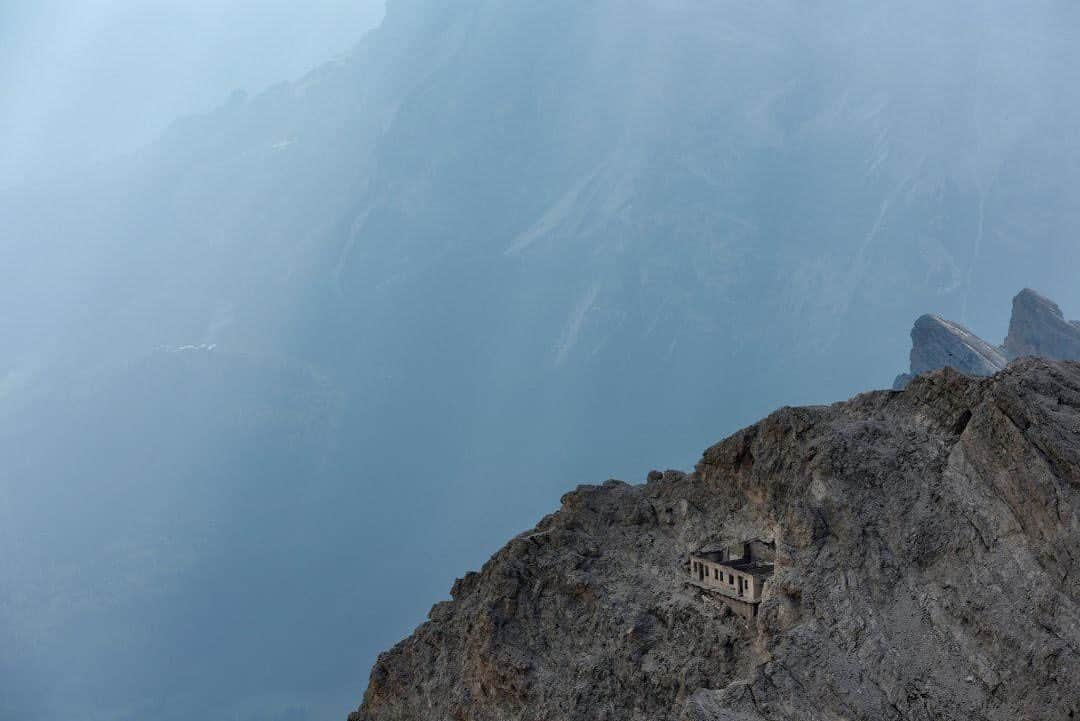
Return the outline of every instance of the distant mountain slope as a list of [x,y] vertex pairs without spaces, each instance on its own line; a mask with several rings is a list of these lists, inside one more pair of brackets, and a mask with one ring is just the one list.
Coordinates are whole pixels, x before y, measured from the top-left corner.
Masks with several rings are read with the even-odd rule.
[[[1025,358],[990,379],[973,379],[946,368],[918,379],[902,392],[873,392],[830,407],[786,408],[708,449],[692,474],[669,471],[635,487],[615,480],[565,494],[561,508],[502,548],[482,569],[455,582],[451,600],[437,604],[413,635],[379,657],[355,721],[414,718],[509,719],[683,719],[687,721],[753,721],[799,719],[956,719],[1071,718],[1080,711],[1074,689],[1080,685],[1080,536],[1080,365]],[[732,614],[717,598],[688,584],[687,555],[708,543],[737,543],[760,536],[777,542],[776,572],[766,581],[759,614],[748,622]]]

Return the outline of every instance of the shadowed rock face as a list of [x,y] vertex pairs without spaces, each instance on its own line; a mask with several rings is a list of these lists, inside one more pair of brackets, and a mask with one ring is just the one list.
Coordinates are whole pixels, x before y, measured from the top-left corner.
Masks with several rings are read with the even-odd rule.
[[[667,471],[636,487],[615,480],[566,493],[559,510],[505,546],[478,572],[465,575],[413,635],[379,657],[355,721],[394,719],[682,719],[686,721],[813,719],[1073,719],[1080,711],[1075,689],[1080,687],[1080,365],[1027,358],[988,378],[973,378],[947,368],[919,377],[903,392],[875,391],[829,407],[786,408],[708,449],[692,474]],[[718,600],[685,585],[683,564],[691,551],[708,542],[732,542],[756,536],[777,542],[776,573],[765,586],[759,617],[747,623],[731,615]]]
[[969,375],[988,376],[1004,368],[1009,360],[1027,356],[1033,356],[1061,360],[1080,360],[1080,323],[1066,321],[1060,308],[1052,301],[1026,288],[1014,298],[1008,337],[1000,348],[989,344],[961,325],[934,315],[924,315],[917,320],[911,334],[910,372],[897,376],[893,385],[894,390],[903,389],[915,376],[944,367],[949,367]]
[[1028,356],[1037,356],[1065,360],[1080,360],[1080,323],[1066,321],[1062,312],[1057,304],[1032,290],[1026,288],[1014,298],[1012,315],[1008,335],[1003,346],[1010,359]]

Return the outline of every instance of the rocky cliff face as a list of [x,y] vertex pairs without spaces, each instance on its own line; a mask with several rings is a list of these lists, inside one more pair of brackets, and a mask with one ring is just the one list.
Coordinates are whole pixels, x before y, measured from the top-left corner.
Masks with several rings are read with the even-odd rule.
[[[643,486],[612,481],[567,493],[560,509],[506,545],[478,572],[465,575],[413,635],[379,657],[355,721],[399,719],[679,719],[698,721],[755,721],[789,719],[1067,719],[1080,710],[1080,470],[1080,365],[1025,358],[990,378],[973,378],[946,368],[918,378],[906,390],[869,393],[829,407],[786,408],[708,449],[692,473],[653,473]],[[748,622],[735,617],[715,598],[684,583],[686,555],[707,542],[734,542],[759,536],[777,541],[777,570],[765,587],[758,617]]]
[[1039,356],[1056,359],[1071,360],[1080,359],[1080,322],[1065,320],[1064,315],[1056,303],[1029,289],[1025,289],[1014,298],[1012,315],[1008,334],[1003,347],[1010,358],[1029,356]]
[[893,386],[897,390],[903,389],[915,376],[947,366],[969,375],[988,376],[1003,369],[1009,360],[1027,356],[1034,356],[1060,360],[1080,360],[1080,322],[1067,322],[1057,304],[1030,289],[1024,289],[1014,298],[1008,336],[1002,346],[992,346],[963,326],[935,315],[924,315],[917,320],[911,332],[910,372],[897,376]]
[[899,376],[893,385],[898,388],[905,386],[914,376],[947,366],[971,375],[987,376],[1003,369],[1007,362],[1001,350],[984,341],[962,325],[944,319],[935,315],[924,315],[917,320],[911,332],[912,348],[910,355],[910,373]]

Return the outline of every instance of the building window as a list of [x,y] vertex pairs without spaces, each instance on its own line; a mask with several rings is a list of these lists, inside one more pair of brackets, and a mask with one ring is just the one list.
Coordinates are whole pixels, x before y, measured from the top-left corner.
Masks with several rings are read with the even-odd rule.
[[714,569],[714,579],[719,579],[719,573],[717,569]]
[[734,578],[733,574],[728,574],[728,582],[730,585],[734,585]]

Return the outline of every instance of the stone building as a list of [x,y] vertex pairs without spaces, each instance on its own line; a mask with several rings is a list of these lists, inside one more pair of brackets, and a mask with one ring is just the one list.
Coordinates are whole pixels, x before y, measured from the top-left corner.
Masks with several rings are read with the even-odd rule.
[[764,583],[773,573],[775,558],[775,544],[755,539],[735,546],[725,547],[706,547],[692,554],[689,560],[690,581],[693,585],[716,593],[737,613],[745,618],[752,618],[756,615]]

